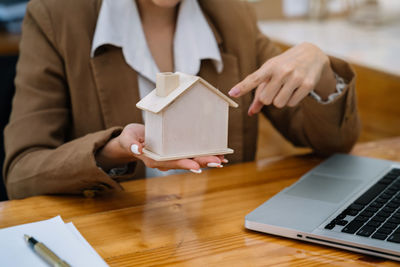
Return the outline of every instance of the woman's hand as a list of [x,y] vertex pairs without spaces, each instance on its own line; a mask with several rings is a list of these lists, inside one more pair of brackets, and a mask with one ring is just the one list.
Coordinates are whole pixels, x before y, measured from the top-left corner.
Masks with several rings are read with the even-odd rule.
[[309,43],[304,43],[294,47],[264,63],[259,69],[245,78],[245,79],[230,90],[229,95],[233,97],[239,97],[247,93],[256,88],[255,97],[248,111],[249,115],[257,114],[264,105],[268,105],[272,104],[278,108],[282,108],[286,106],[292,107],[297,105],[302,100],[313,90],[323,99],[327,99],[330,94],[335,92],[336,82],[333,71],[330,66],[329,58],[317,47]]
[[145,127],[141,124],[134,124],[128,124],[123,130],[120,135],[112,139],[100,150],[96,153],[96,162],[103,170],[107,171],[113,168],[118,167],[137,160],[142,160],[147,167],[152,168],[156,168],[162,171],[166,171],[172,169],[186,169],[197,173],[201,172],[201,167],[222,167],[222,163],[226,163],[228,161],[222,156],[212,156],[200,157],[192,159],[185,159],[166,161],[156,161],[145,156],[142,151],[144,147]]

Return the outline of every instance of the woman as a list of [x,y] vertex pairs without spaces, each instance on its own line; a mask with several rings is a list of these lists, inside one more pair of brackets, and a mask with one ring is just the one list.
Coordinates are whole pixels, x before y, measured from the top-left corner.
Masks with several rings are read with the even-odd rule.
[[154,87],[155,72],[178,71],[201,76],[226,94],[237,98],[240,108],[230,111],[229,145],[236,153],[228,157],[231,162],[254,160],[257,132],[257,116],[249,116],[262,111],[280,132],[297,146],[311,146],[317,153],[328,154],[339,151],[349,151],[359,134],[359,122],[355,100],[354,74],[345,62],[328,57],[312,44],[301,44],[279,55],[279,50],[258,30],[254,14],[244,2],[227,0],[93,0],[31,0],[24,23],[16,81],[16,90],[10,122],[5,131],[6,159],[4,171],[9,198],[20,198],[40,194],[80,193],[121,189],[119,181],[145,176],[145,166],[165,171],[171,169],[190,169],[196,171],[205,166],[221,166],[226,160],[220,156],[205,157],[157,163],[141,154],[144,142],[143,117],[134,104]]

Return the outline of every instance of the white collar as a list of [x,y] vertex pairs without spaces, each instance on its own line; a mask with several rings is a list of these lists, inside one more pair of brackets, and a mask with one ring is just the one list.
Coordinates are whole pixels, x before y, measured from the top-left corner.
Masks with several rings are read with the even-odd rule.
[[[98,19],[92,45],[91,53],[91,57],[94,57],[96,49],[103,45],[110,44],[121,48],[126,62],[134,69],[149,80],[155,82],[156,73],[160,72],[147,45],[136,3],[134,0],[103,0]],[[175,71],[182,72],[193,75],[197,75],[200,69],[201,60],[206,59],[212,59],[219,74],[223,69],[223,64],[217,42],[213,33],[197,1],[198,0],[182,0],[180,4],[174,40],[174,55]]]

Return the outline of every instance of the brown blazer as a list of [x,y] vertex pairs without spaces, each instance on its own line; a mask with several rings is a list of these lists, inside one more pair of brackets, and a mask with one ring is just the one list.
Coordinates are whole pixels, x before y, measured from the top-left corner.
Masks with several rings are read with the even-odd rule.
[[[141,112],[134,105],[139,100],[137,78],[137,73],[127,65],[119,47],[105,46],[98,49],[94,58],[89,56],[101,0],[33,0],[29,3],[24,23],[16,81],[16,90],[10,122],[5,131],[6,158],[4,172],[5,181],[10,199],[42,194],[79,194],[88,189],[103,191],[122,188],[118,182],[127,178],[144,177],[143,164],[138,162],[134,172],[124,176],[112,178],[96,166],[94,153],[112,137],[119,134],[123,126],[133,122],[142,123]],[[357,111],[354,84],[354,74],[347,63],[331,58],[333,69],[350,84],[343,95],[330,104],[323,105],[308,96],[298,107],[278,109],[270,106],[264,108],[263,113],[283,135],[297,146],[308,146],[320,153],[327,154],[339,151],[348,151],[358,138],[360,124]],[[198,0],[213,30],[219,45],[224,65],[223,73],[218,74],[210,61],[203,60],[199,75],[226,94],[230,88],[254,71],[268,59],[278,54],[279,50],[258,30],[254,14],[244,2],[228,0]],[[257,116],[247,117],[247,111],[253,96],[249,94],[237,100],[241,107],[230,110],[229,135],[229,146],[236,151],[227,158],[232,162],[250,161],[254,159],[257,134]]]

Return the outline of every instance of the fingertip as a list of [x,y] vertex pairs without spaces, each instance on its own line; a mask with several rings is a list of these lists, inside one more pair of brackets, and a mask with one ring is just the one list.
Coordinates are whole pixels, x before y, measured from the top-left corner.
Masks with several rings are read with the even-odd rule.
[[234,87],[228,92],[229,96],[233,97],[237,97],[241,95],[240,94],[241,92],[239,87],[236,86]]
[[212,168],[221,168],[224,166],[222,164],[211,162],[212,163],[207,163],[207,167]]
[[189,159],[180,159],[182,160],[178,160],[177,165],[178,168],[181,169],[192,170],[190,169],[197,170],[201,168],[200,164],[193,160]]
[[285,106],[285,102],[284,104],[283,102],[278,100],[274,100],[273,103],[273,104],[276,108],[281,109]]
[[261,102],[257,101],[258,102],[253,102],[248,111],[248,115],[251,116],[252,116],[260,112],[263,106],[263,104]]
[[[222,160],[221,162],[222,159],[217,156],[204,156],[200,157],[197,157],[192,160],[201,167],[207,167],[208,162],[209,163],[212,163],[221,164]],[[195,169],[194,167],[193,169]]]
[[250,106],[248,110],[248,115],[250,116],[254,115],[253,108],[255,103],[253,102]]
[[252,105],[248,110],[248,116],[253,116],[254,114],[252,110]]
[[221,164],[222,162],[222,158],[221,158],[218,156],[213,156],[212,161],[211,159],[209,160],[218,164]]
[[190,169],[190,171],[196,174],[198,174],[202,173],[202,169],[196,169],[198,170],[194,169]]
[[195,169],[196,170],[201,169],[201,165],[197,162],[195,161],[194,160],[190,169]]

